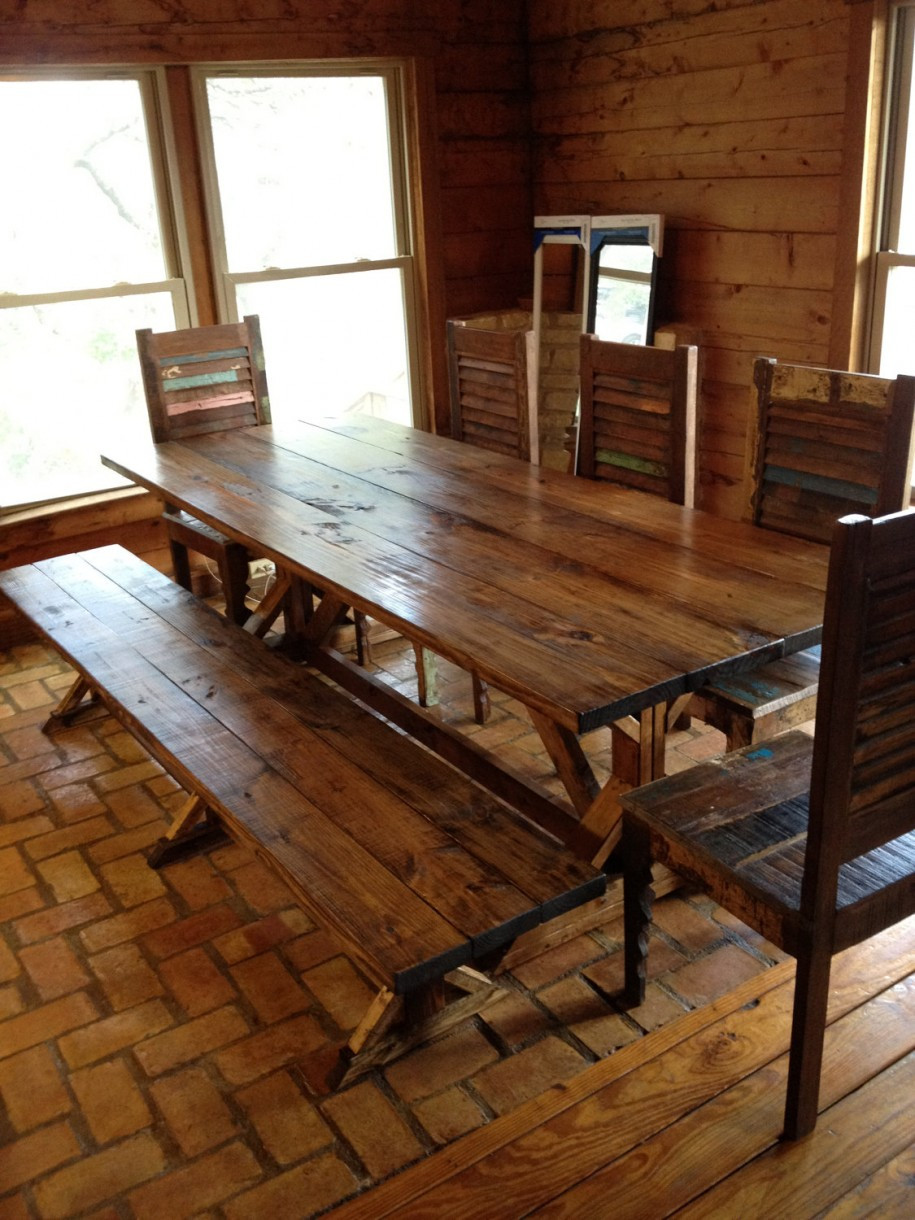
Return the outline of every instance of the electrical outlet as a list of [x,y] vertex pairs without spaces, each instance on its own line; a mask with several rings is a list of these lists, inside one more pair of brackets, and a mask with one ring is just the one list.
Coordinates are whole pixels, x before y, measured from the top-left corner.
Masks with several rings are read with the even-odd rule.
[[269,560],[264,558],[260,558],[249,563],[249,581],[272,575],[274,571],[274,564]]

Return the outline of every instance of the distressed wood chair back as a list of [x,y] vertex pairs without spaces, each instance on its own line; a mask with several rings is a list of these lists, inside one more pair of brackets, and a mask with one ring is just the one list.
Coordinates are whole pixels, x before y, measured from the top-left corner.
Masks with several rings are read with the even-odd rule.
[[915,912],[915,510],[874,519],[857,514],[841,519],[834,528],[823,629],[821,678],[814,740],[800,730],[779,737],[764,748],[750,746],[624,796],[624,853],[626,865],[627,995],[636,1004],[644,997],[644,970],[651,859],[661,860],[798,960],[785,1127],[790,1139],[806,1133],[815,1125],[832,954],[864,940]]
[[529,375],[532,364],[529,358],[531,332],[515,330],[489,330],[452,321],[447,322],[447,342],[451,398],[452,436],[475,446],[527,460],[538,460],[538,447],[536,419],[532,411]]
[[[143,328],[135,333],[153,441],[160,443],[206,433],[271,422],[264,358],[258,315],[248,315],[242,322],[158,332]],[[175,506],[166,504],[163,516],[169,543],[174,579],[188,591],[194,587],[189,551],[201,554],[216,564],[226,603],[226,614],[235,622],[244,624],[250,613],[247,602],[250,555],[247,548]]]
[[698,347],[683,344],[673,350],[602,341],[589,334],[581,336],[580,379],[580,411],[577,473],[586,477],[628,485],[691,507],[695,496],[697,373]]
[[[816,541],[829,542],[836,519],[851,511],[876,516],[902,510],[909,502],[915,428],[915,378],[894,379],[780,363],[771,358],[759,358],[754,367],[757,402],[754,439],[750,447],[750,519],[761,526]],[[728,749],[763,741],[811,719],[815,714],[819,673],[819,649],[812,649],[715,683],[696,694],[689,712],[726,733]]]
[[[845,518],[836,529],[827,592],[810,804],[810,826],[805,863],[802,918],[815,918],[820,907],[834,905],[839,870],[845,864],[915,830],[915,511],[910,510],[871,521],[863,517]],[[915,836],[905,844],[908,871],[915,871]],[[844,915],[854,927],[861,921],[859,911]],[[915,908],[914,892],[905,900]]]
[[913,457],[913,413],[915,409],[915,378],[903,376],[896,379],[781,363],[772,358],[758,358],[753,369],[757,400],[754,441],[751,446],[749,518],[761,526],[828,544],[836,519],[855,511],[875,517],[897,511],[908,505]]
[[[531,358],[532,332],[515,330],[491,330],[465,324],[457,320],[448,320],[446,328],[451,404],[451,437],[487,450],[535,462],[540,459],[537,420],[530,380],[534,362]],[[416,647],[421,702],[427,702],[434,682],[434,663],[427,650]],[[489,718],[490,706],[486,684],[473,672],[473,700],[475,721],[482,724]]]
[[[585,333],[580,340],[580,405],[578,425],[576,473],[584,477],[611,482],[654,494],[692,508],[695,494],[698,347],[680,344],[674,350],[604,341]],[[645,764],[642,729],[642,718],[624,717],[611,725],[614,778],[628,785],[640,785]],[[677,727],[686,699],[668,709],[669,726]],[[656,752],[663,750],[664,733],[654,736]]]
[[242,322],[154,333],[151,329],[137,330],[136,336],[152,434],[157,443],[192,435],[270,422],[270,410],[259,318],[249,314]]

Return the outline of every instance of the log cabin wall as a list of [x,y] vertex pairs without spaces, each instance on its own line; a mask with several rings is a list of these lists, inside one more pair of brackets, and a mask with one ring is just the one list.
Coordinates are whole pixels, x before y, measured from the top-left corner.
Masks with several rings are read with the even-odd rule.
[[[848,321],[834,311],[843,173],[843,138],[848,134],[846,78],[853,7],[835,0],[530,0],[529,16],[534,146],[534,194],[537,213],[664,213],[667,225],[656,323],[698,331],[703,348],[701,443],[702,506],[732,517],[743,512],[742,478],[753,358],[760,353],[794,361],[849,367],[841,353]],[[860,156],[849,139],[848,157]]]
[[[702,492],[704,506],[735,517],[743,510],[741,483],[752,358],[758,353],[843,367],[849,356],[854,270],[841,279],[841,223],[858,225],[855,164],[863,121],[850,107],[845,75],[856,39],[884,0],[849,5],[842,0],[538,0],[454,0],[445,6],[405,0],[192,0],[95,0],[90,7],[65,0],[0,0],[0,62],[16,65],[168,64],[171,105],[180,117],[185,63],[397,56],[413,64],[419,175],[413,186],[419,219],[423,317],[429,341],[428,402],[440,430],[447,428],[448,408],[443,336],[446,317],[518,307],[532,289],[531,223],[534,213],[663,212],[668,226],[658,324],[700,335],[703,346]],[[81,509],[52,522],[39,513],[34,536],[26,519],[0,525],[0,565],[21,562],[38,546],[76,548],[134,530],[116,499],[109,515],[91,506],[92,529],[83,532]],[[206,263],[205,233],[191,229],[196,259]],[[200,295],[200,322],[212,321],[213,304]],[[186,204],[200,184],[184,183]],[[843,206],[843,189],[855,206]]]
[[[66,0],[0,0],[0,66],[168,65],[169,101],[180,141],[194,140],[189,111],[186,63],[226,61],[250,62],[395,57],[412,65],[408,85],[416,119],[412,153],[417,172],[412,185],[419,237],[420,313],[427,340],[426,402],[429,418],[445,431],[449,420],[444,327],[445,317],[514,305],[531,284],[531,228],[530,121],[524,12],[522,0],[458,0],[442,6],[411,0],[257,0],[95,0],[90,6]],[[65,510],[52,507],[0,517],[0,567],[117,540],[167,570],[169,555],[156,519],[161,507],[149,496],[94,498]],[[209,256],[198,208],[200,182],[183,181],[181,187],[190,242],[200,324],[215,321],[212,295],[205,287]]]

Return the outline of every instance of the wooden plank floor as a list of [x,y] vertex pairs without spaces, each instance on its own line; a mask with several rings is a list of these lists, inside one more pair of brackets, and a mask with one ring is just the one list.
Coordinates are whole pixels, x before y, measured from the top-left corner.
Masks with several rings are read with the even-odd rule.
[[795,1144],[780,1143],[794,966],[788,961],[656,1032],[331,1213],[336,1220],[376,1220],[389,1216],[468,1218],[537,1216],[639,1218],[679,1215],[693,1217],[805,1217],[913,1216],[915,1201],[915,918],[835,958],[819,1123],[813,1135]]

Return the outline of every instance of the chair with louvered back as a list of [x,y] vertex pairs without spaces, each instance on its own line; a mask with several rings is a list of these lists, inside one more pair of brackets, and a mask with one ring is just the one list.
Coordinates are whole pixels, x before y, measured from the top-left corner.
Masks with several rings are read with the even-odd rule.
[[651,860],[661,861],[797,960],[784,1133],[791,1140],[812,1131],[816,1121],[832,956],[915,913],[915,597],[915,510],[875,519],[856,514],[836,523],[831,550],[822,641],[822,664],[814,739],[801,729],[721,756],[622,796],[626,999],[633,1006],[644,1001],[651,897]]
[[514,330],[489,330],[451,320],[447,324],[448,359],[451,390],[452,436],[475,446],[527,460],[538,460],[537,423],[531,408],[529,380],[529,358],[530,332]]
[[[698,346],[678,345],[674,350],[597,340],[596,336],[585,334],[580,339],[580,409],[578,427],[577,475],[635,488],[692,508],[695,493]],[[613,776],[629,785],[642,783],[643,764],[641,724],[631,716],[612,724]],[[676,701],[667,711],[668,727],[677,727],[687,698]],[[656,734],[656,749],[663,750],[664,734]]]
[[[156,444],[200,434],[271,422],[259,318],[250,314],[242,322],[154,333],[151,329],[137,330],[136,337],[152,435]],[[184,588],[191,589],[190,549],[216,562],[225,595],[227,616],[242,624],[248,615],[245,599],[248,589],[249,554],[244,547],[174,506],[166,506],[165,519],[175,578]]]
[[663,496],[672,501],[692,508],[695,491],[698,347],[684,344],[672,350],[597,340],[593,335],[582,335],[580,343],[580,407],[577,473],[585,477],[609,481]]
[[[530,332],[515,330],[490,330],[449,319],[447,323],[447,348],[450,384],[452,433],[453,438],[490,451],[527,460],[538,460],[538,429],[530,391]],[[489,701],[486,685],[474,673],[473,678],[474,716],[482,724],[489,716]],[[423,665],[418,658],[417,669],[420,674],[421,702],[424,682],[431,671],[427,660]]]
[[[771,358],[759,358],[754,367],[757,407],[748,481],[751,490],[748,518],[762,527],[816,541],[828,542],[836,519],[851,511],[880,516],[908,506],[915,439],[915,379],[903,376],[895,379],[781,363]],[[703,688],[691,702],[690,713],[725,732],[729,749],[764,740],[814,717],[819,669],[818,649],[812,649]]]

